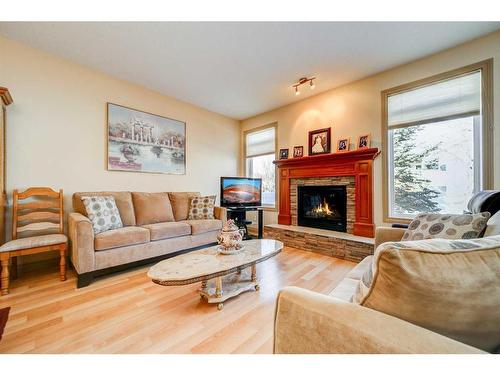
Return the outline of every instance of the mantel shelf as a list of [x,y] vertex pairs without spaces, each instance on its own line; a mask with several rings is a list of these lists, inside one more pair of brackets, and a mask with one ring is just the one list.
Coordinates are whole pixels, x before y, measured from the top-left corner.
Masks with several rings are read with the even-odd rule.
[[357,150],[345,152],[341,152],[311,156],[302,157],[286,159],[282,159],[273,161],[278,167],[284,166],[285,167],[290,167],[298,165],[310,165],[321,164],[325,162],[336,161],[347,161],[346,159],[356,160],[360,160],[375,159],[380,153],[379,148],[369,148],[365,149]]

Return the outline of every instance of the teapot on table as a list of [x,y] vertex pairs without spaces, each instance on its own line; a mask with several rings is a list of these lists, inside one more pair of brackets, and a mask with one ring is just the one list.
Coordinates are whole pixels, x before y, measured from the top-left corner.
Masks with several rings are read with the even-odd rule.
[[241,249],[243,246],[243,237],[245,233],[244,229],[239,229],[233,220],[228,220],[224,225],[220,233],[217,238],[219,245],[226,251],[235,251]]

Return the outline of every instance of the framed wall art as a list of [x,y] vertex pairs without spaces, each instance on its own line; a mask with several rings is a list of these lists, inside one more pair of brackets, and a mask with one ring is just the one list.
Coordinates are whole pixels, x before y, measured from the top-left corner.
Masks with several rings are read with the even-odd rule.
[[358,149],[362,149],[369,148],[370,146],[370,136],[369,134],[367,135],[363,135],[358,137],[357,147]]
[[343,139],[339,139],[337,142],[336,152],[345,152],[349,151],[350,139],[351,138],[341,138]]
[[107,160],[108,171],[124,171],[171,174],[182,175],[186,173],[186,123],[180,121],[107,102],[108,139]]
[[293,157],[295,158],[299,157],[303,157],[303,146],[294,146],[293,151]]
[[331,153],[331,128],[325,128],[311,131],[309,133],[308,145],[309,145],[309,156]]

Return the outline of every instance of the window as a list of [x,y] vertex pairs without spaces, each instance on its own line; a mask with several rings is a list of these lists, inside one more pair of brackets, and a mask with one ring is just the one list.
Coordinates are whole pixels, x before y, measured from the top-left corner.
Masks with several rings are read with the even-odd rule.
[[244,136],[245,140],[245,160],[246,176],[256,178],[262,178],[262,205],[275,208],[276,196],[276,188],[275,166],[273,163],[276,157],[276,125],[271,125],[246,132]]
[[382,92],[384,108],[383,119],[383,147],[386,152],[384,158],[384,178],[386,182],[384,205],[385,220],[398,219],[410,219],[420,212],[462,213],[467,207],[467,203],[473,193],[490,185],[490,134],[489,114],[485,113],[486,103],[489,98],[483,94],[488,92],[484,75],[489,76],[489,71],[484,70],[490,68],[489,61],[416,83]]

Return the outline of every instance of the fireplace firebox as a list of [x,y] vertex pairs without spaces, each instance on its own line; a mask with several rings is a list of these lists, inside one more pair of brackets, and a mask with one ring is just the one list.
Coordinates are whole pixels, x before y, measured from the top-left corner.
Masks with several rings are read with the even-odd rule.
[[298,225],[303,226],[334,230],[342,232],[346,232],[347,228],[347,201],[346,186],[297,186],[297,221]]

